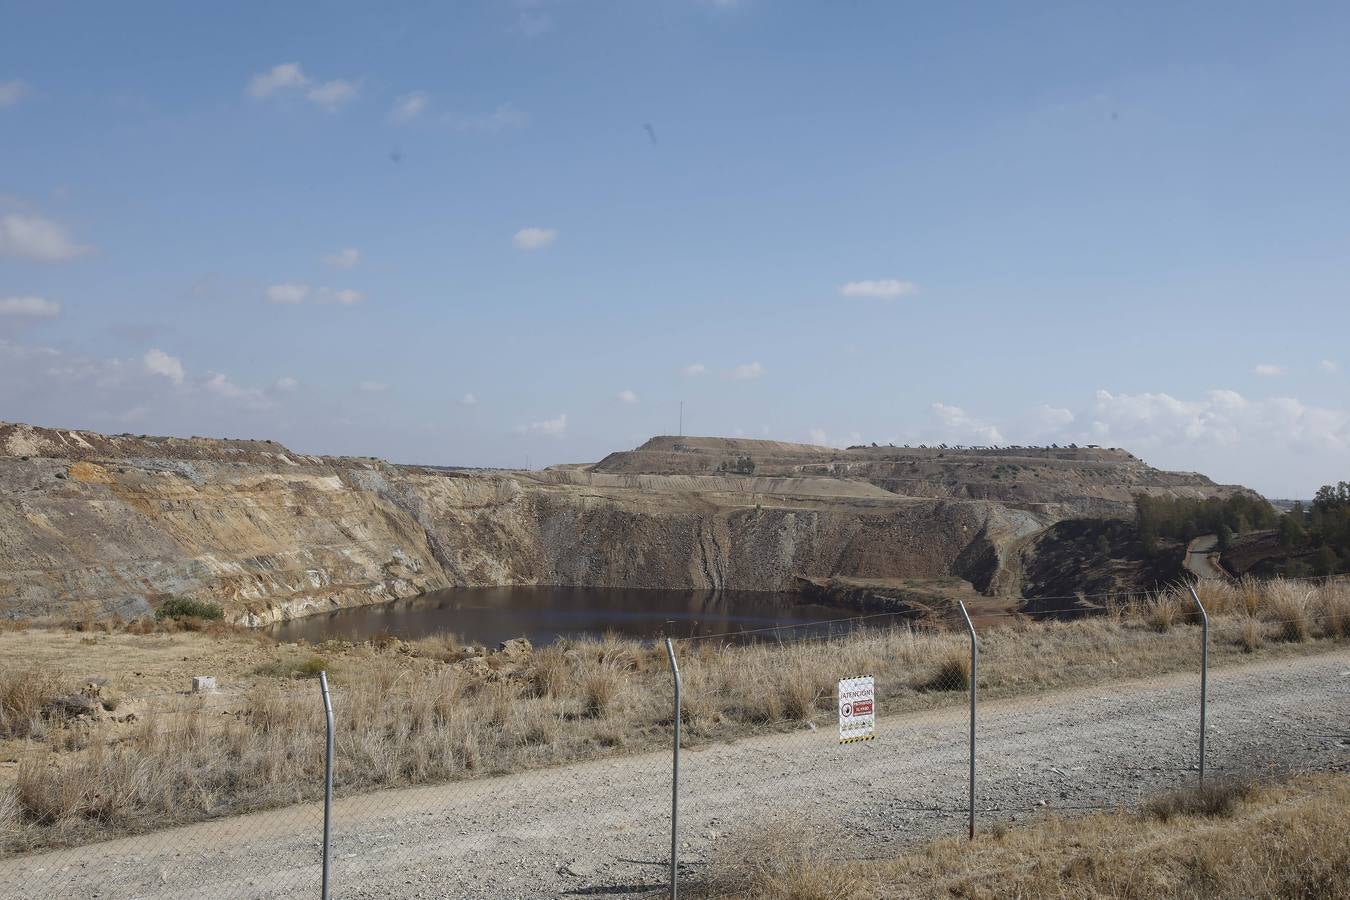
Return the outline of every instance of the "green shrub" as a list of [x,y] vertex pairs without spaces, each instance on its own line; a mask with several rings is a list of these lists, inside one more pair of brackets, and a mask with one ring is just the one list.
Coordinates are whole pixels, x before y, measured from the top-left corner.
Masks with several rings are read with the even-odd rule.
[[164,602],[156,611],[155,616],[157,620],[193,618],[207,620],[218,620],[223,618],[224,610],[220,605],[208,602],[197,601],[186,598],[174,598]]

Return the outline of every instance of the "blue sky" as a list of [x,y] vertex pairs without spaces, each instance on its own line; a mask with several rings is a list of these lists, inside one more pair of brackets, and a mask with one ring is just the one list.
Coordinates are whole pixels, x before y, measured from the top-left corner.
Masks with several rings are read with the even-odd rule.
[[938,4],[675,0],[489,0],[448,4],[0,4],[0,418],[106,431],[270,437],[304,451],[382,455],[399,461],[513,466],[589,460],[675,428],[683,400],[686,432],[825,442],[1094,443],[1128,447],[1156,465],[1197,470],[1286,497],[1350,475],[1350,178],[1350,11],[1342,4]]

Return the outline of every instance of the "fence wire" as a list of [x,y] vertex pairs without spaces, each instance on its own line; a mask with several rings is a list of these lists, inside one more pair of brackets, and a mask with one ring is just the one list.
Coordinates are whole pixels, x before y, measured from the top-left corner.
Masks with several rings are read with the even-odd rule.
[[[1153,793],[1194,783],[1198,774],[1200,630],[1192,615],[1155,597],[1120,613],[1066,620],[1061,612],[978,616],[979,668],[971,672],[969,637],[944,615],[929,623],[889,613],[673,640],[682,678],[678,848],[685,878],[696,881],[743,836],[806,824],[839,837],[833,851],[845,858],[873,858],[941,836],[963,836],[969,811],[969,690],[978,685],[975,816],[979,828],[1040,815],[1134,806]],[[657,896],[666,889],[670,861],[674,691],[664,644],[605,638],[422,661],[380,652],[334,675],[335,753],[330,877],[335,897]],[[259,686],[224,683],[212,693],[160,692],[111,699],[88,696],[91,714],[43,721],[0,745],[1,897],[298,897],[318,894],[322,859],[326,721],[314,679],[277,679]],[[1304,646],[1327,649],[1349,637],[1342,612],[1313,606],[1246,613],[1236,592],[1230,609],[1213,621],[1208,763],[1214,777],[1250,777],[1344,764],[1350,696],[1342,650],[1311,666],[1292,665]],[[875,736],[841,744],[839,681],[861,676],[874,679]]]

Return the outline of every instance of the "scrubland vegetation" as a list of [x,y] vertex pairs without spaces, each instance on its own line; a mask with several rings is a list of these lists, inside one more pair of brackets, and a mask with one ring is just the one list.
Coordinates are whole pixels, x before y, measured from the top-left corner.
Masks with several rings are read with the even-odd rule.
[[1235,536],[1254,531],[1273,533],[1278,552],[1263,570],[1291,577],[1323,577],[1350,572],[1350,481],[1319,488],[1309,507],[1298,501],[1288,513],[1281,514],[1264,499],[1245,495],[1199,500],[1139,495],[1136,499],[1136,529],[1146,556],[1158,553],[1160,539],[1188,540],[1202,534],[1217,534],[1219,550],[1227,550]]
[[[500,652],[483,655],[447,635],[407,644],[390,638],[357,646],[272,648],[258,666],[217,694],[114,698],[51,667],[0,668],[0,735],[20,760],[13,784],[0,784],[0,832],[8,849],[67,843],[314,799],[320,795],[324,744],[322,711],[310,676],[326,668],[333,683],[337,726],[336,782],[339,793],[468,778],[666,746],[671,728],[671,686],[665,647],[618,639],[561,642],[538,650],[514,641]],[[970,674],[966,636],[940,626],[907,625],[820,639],[733,643],[709,639],[678,642],[684,684],[683,733],[691,744],[803,727],[804,721],[832,722],[836,680],[852,674],[874,674],[884,717],[964,702]],[[1195,669],[1198,665],[1197,615],[1187,592],[1177,591],[1108,604],[1086,618],[1038,621],[1017,615],[980,628],[979,689],[988,702],[1043,690]],[[1200,585],[1212,617],[1211,660],[1216,667],[1254,655],[1296,654],[1350,639],[1350,585],[1278,582]],[[112,702],[117,715],[99,715]]]
[[1346,840],[1344,813],[1350,806],[1350,775],[1310,776],[1282,785],[1217,784],[1155,798],[1140,809],[1066,818],[1047,815],[1021,827],[994,826],[970,841],[949,838],[889,859],[852,860],[840,852],[841,843],[801,823],[770,825],[753,834],[732,836],[722,847],[703,884],[685,894],[703,898],[752,898],[756,900],[833,900],[837,898],[957,897],[1156,898],[1323,898],[1350,896],[1350,841]]

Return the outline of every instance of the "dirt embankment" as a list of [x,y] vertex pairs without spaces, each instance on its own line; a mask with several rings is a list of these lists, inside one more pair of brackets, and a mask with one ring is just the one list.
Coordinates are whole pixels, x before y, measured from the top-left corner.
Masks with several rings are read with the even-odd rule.
[[[983,592],[1017,595],[1021,546],[1061,516],[1075,490],[1089,507],[1129,493],[1145,479],[1153,490],[1224,491],[1201,477],[1157,473],[1118,451],[990,451],[959,471],[939,451],[855,450],[724,439],[654,439],[655,449],[614,456],[595,466],[564,466],[542,472],[472,471],[393,465],[379,460],[299,455],[273,442],[111,436],[0,423],[0,616],[143,615],[170,596],[220,602],[234,619],[258,624],[345,606],[378,602],[454,585],[538,584],[703,589],[792,590],[799,576],[874,578],[958,577]],[[1036,457],[1045,474],[1062,469],[1059,485],[1031,502],[980,498],[978,471]],[[907,464],[901,457],[970,481],[962,488],[903,491],[875,471]],[[1083,488],[1085,470],[1108,482],[1123,465],[1132,475],[1106,492]]]
[[913,497],[990,500],[1050,514],[1056,517],[1132,517],[1135,494],[1201,498],[1249,492],[1245,487],[1217,484],[1199,473],[1169,472],[1153,468],[1123,449],[1092,447],[927,447],[861,446],[842,449],[769,441],[721,438],[717,437],[655,437],[635,450],[612,453],[594,467],[597,472],[640,474],[662,473],[703,474],[738,471],[760,477],[794,477],[844,479],[870,484],[889,493]]

